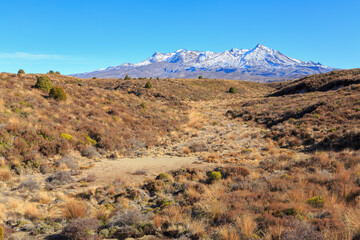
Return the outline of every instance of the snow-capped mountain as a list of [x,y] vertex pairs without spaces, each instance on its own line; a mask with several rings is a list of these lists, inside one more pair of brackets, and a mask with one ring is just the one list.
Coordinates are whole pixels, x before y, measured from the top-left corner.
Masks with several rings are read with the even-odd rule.
[[110,67],[92,72],[77,74],[72,75],[84,78],[96,77],[111,78],[122,78],[127,74],[131,77],[149,77],[172,78],[194,78],[200,76],[208,78],[216,78],[263,81],[271,81],[292,79],[306,75],[326,72],[334,70],[335,68],[324,66],[319,63],[310,62],[306,62],[291,58],[275,50],[259,44],[251,49],[233,49],[218,53],[208,51],[204,52],[198,51],[191,51],[183,49],[178,50],[172,53],[160,53],[156,52],[149,58],[141,62],[133,64],[128,63],[117,66]]

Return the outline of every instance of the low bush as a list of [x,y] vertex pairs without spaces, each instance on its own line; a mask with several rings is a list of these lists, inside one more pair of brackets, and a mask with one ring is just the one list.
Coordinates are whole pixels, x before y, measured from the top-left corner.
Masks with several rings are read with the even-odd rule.
[[49,97],[53,98],[58,101],[65,101],[67,98],[67,96],[63,88],[59,87],[52,87],[50,91]]
[[24,70],[23,69],[19,69],[18,74],[25,74]]
[[171,182],[172,180],[172,179],[168,173],[160,173],[156,178],[156,180],[161,180],[167,182]]
[[61,133],[60,136],[61,137],[66,140],[72,140],[73,138],[73,136],[69,134],[63,133]]
[[140,210],[136,209],[131,209],[127,210],[121,210],[115,213],[111,219],[110,220],[110,225],[113,226],[123,227],[128,226],[135,226],[144,225],[152,221],[153,215],[149,213],[147,214],[142,213]]
[[89,183],[90,182],[95,182],[96,180],[96,175],[94,174],[91,174],[87,175],[87,176],[84,180],[84,181]]
[[213,172],[208,173],[208,182],[211,183],[217,180],[220,180],[222,177],[221,173],[216,171],[211,171]]
[[32,191],[40,189],[41,187],[40,183],[33,179],[28,179],[23,181],[22,181],[19,186],[19,189],[24,188],[30,191]]
[[79,168],[78,163],[74,160],[73,159],[71,156],[63,156],[60,161],[55,164],[58,166],[58,167],[63,164],[64,166],[65,164],[67,168],[73,171],[77,171]]
[[92,159],[96,159],[101,157],[100,153],[99,153],[95,147],[91,146],[90,146],[86,148],[81,152],[82,156],[87,157]]
[[307,204],[308,204],[315,208],[322,208],[324,205],[324,198],[319,196],[315,197],[314,197],[307,200]]
[[145,88],[150,89],[153,87],[151,82],[150,81],[146,82],[145,87]]
[[236,93],[236,89],[233,87],[229,87],[231,88],[227,91],[230,93],[235,94]]
[[52,83],[50,79],[46,76],[41,76],[37,78],[37,83],[36,81],[35,88],[36,88],[47,91],[50,91],[52,88]]
[[71,222],[66,226],[65,227],[61,233],[61,236],[66,240],[91,240],[100,239],[98,236],[97,232],[99,228],[99,224],[98,220],[94,219],[79,219]]
[[47,182],[53,185],[59,186],[60,185],[64,185],[73,182],[73,178],[71,177],[71,173],[69,172],[63,171],[59,171],[61,172],[57,172],[47,178],[46,181]]

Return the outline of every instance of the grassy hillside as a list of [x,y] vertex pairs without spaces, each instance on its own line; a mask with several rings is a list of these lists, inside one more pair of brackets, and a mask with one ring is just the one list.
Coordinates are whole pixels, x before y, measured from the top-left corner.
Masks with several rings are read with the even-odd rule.
[[[19,75],[2,73],[0,77],[0,154],[15,164],[22,164],[37,165],[45,157],[52,157],[57,154],[63,155],[70,151],[81,151],[90,146],[95,146],[99,151],[104,153],[115,152],[121,155],[133,155],[137,150],[150,148],[155,145],[164,144],[166,138],[174,131],[178,131],[188,118],[187,104],[180,100],[202,100],[247,97],[267,93],[269,89],[261,84],[234,81],[190,80],[151,80],[153,86],[150,90],[143,87],[148,80],[89,79],[80,79],[53,74],[47,74],[54,85],[62,87],[68,95],[67,101],[57,101],[49,97],[48,92],[34,88],[38,75]],[[237,94],[230,94],[226,92],[233,85],[237,90]]]
[[[360,70],[357,69],[353,70],[337,71],[331,73],[316,75],[290,82],[268,97],[250,101],[247,100],[232,106],[232,110],[227,113],[231,117],[235,118],[239,117],[246,121],[253,121],[257,123],[262,124],[269,130],[268,136],[277,141],[282,147],[300,147],[310,151],[319,150],[342,150],[348,148],[358,150],[360,147],[359,141],[360,137],[359,127],[360,111]],[[300,89],[306,89],[305,93],[293,95]]]
[[[49,92],[33,88],[39,75],[17,75],[4,73],[0,75],[0,210],[0,236],[3,229],[6,239],[60,239],[69,240],[106,239],[208,239],[221,240],[280,239],[284,240],[311,239],[318,240],[357,239],[360,233],[360,144],[360,85],[357,81],[359,73],[356,69],[312,76],[291,82],[263,84],[223,80],[198,79],[174,79],[150,80],[152,88],[144,88],[149,79],[80,79],[53,74],[47,75],[55,86],[63,87],[68,96],[64,102],[49,97]],[[235,93],[229,93],[230,86],[235,89]]]
[[353,84],[360,83],[360,69],[353,69],[349,70],[344,70],[334,71],[326,73],[313,75],[298,79],[298,80],[279,83],[272,84],[278,88],[278,90],[270,95],[272,96],[279,96],[293,94],[310,92],[319,91],[324,91],[335,90],[339,88]]

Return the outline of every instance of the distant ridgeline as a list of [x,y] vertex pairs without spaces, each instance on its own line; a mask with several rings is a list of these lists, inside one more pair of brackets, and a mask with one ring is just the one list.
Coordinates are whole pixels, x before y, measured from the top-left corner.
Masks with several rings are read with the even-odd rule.
[[178,50],[172,53],[155,53],[150,57],[144,61],[134,64],[128,63],[91,72],[74,74],[71,75],[82,78],[90,78],[94,77],[103,78],[123,78],[127,75],[133,78],[143,77],[178,78],[197,78],[201,76],[204,78],[229,79],[255,81],[271,81],[290,80],[309,75],[328,72],[336,69],[336,68],[324,66],[319,63],[315,63],[311,61],[307,62],[288,57],[276,50],[258,44],[255,48],[249,49],[233,49],[219,53],[207,51],[206,52],[185,50],[185,49]]

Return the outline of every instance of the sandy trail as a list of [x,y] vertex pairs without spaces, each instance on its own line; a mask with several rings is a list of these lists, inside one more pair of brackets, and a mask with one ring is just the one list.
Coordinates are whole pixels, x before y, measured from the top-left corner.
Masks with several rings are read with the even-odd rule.
[[[126,158],[112,160],[110,159],[103,159],[100,161],[94,163],[94,167],[83,171],[83,174],[79,177],[84,177],[89,174],[95,174],[96,178],[94,185],[101,186],[111,184],[114,180],[118,179],[130,184],[143,182],[142,181],[147,178],[153,178],[160,173],[183,168],[190,168],[211,166],[211,164],[198,161],[198,158],[193,156],[185,157],[165,156],[154,157]],[[135,175],[134,173],[139,170],[146,172],[145,174]]]
[[[190,132],[196,132],[196,134],[188,134],[181,139],[181,141],[174,144],[148,150],[149,156],[134,158],[108,159],[102,159],[98,162],[95,162],[93,167],[84,171],[79,177],[79,179],[86,177],[89,174],[95,174],[97,180],[89,186],[102,186],[110,184],[116,179],[128,184],[135,184],[143,182],[146,179],[156,177],[159,173],[184,168],[202,168],[209,169],[214,166],[223,165],[220,163],[208,163],[201,160],[201,155],[210,151],[215,151],[220,153],[237,151],[244,148],[250,148],[259,149],[263,144],[257,140],[245,135],[249,135],[260,130],[229,119],[225,115],[227,108],[227,104],[220,101],[211,101],[209,102],[190,102],[191,109],[190,120],[186,126]],[[189,143],[202,143],[210,147],[206,152],[193,153],[188,156],[178,157],[179,152],[173,151],[183,144]],[[146,173],[140,175],[134,174],[138,170]],[[196,130],[196,124],[201,124],[200,128]],[[252,160],[250,164],[256,164]]]

